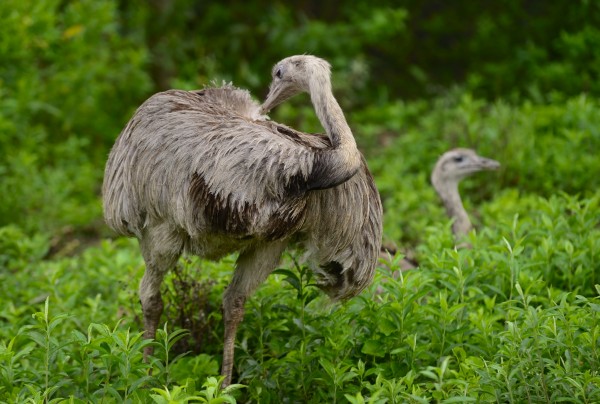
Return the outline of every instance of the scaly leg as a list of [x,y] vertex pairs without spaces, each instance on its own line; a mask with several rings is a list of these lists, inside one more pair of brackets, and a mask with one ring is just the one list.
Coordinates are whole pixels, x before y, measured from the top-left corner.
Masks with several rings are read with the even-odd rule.
[[[149,227],[140,238],[140,246],[143,257],[146,264],[146,270],[140,284],[139,293],[144,320],[144,337],[148,339],[154,339],[163,308],[163,304],[160,289],[164,276],[168,270],[172,268],[176,263],[182,251],[183,243],[181,238],[165,224]],[[144,360],[147,361],[149,355],[153,353],[153,346],[146,346],[144,350]]]
[[246,300],[276,267],[287,242],[281,240],[270,243],[257,245],[249,248],[240,254],[236,264],[236,268],[231,282],[224,294],[223,300],[224,336],[224,344],[222,368],[221,374],[225,377],[221,387],[225,387],[231,384],[234,356],[234,346],[237,328],[244,315],[244,304]]

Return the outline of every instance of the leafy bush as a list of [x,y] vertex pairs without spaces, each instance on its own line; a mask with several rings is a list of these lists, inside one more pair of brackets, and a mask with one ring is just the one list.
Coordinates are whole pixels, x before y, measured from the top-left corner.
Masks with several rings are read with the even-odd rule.
[[0,3],[0,57],[4,62],[0,68],[0,150],[4,151],[0,165],[0,192],[3,196],[0,212],[0,224],[17,223],[29,231],[40,229],[48,231],[67,224],[80,226],[99,216],[98,187],[102,173],[101,165],[106,155],[106,151],[135,107],[151,89],[144,70],[145,50],[132,41],[120,35],[116,24],[117,14],[114,3],[109,1],[93,1],[63,2],[54,0],[24,1],[7,0]]
[[[166,310],[166,327],[158,333],[153,361],[143,364],[140,314],[132,278],[139,278],[143,267],[136,243],[124,239],[88,249],[82,256],[48,261],[35,259],[2,280],[10,294],[3,296],[0,367],[2,400],[49,399],[80,397],[93,402],[110,397],[115,400],[184,400],[222,393],[227,400],[271,402],[292,401],[312,402],[475,401],[479,402],[532,401],[594,402],[600,398],[599,380],[600,288],[595,277],[600,269],[597,253],[599,236],[598,193],[588,198],[557,195],[548,198],[507,191],[481,208],[495,223],[470,236],[471,249],[455,250],[447,227],[429,225],[418,251],[420,269],[398,274],[398,259],[382,260],[373,287],[348,303],[332,305],[312,283],[310,271],[292,258],[247,302],[245,319],[239,330],[236,357],[237,380],[247,387],[241,390],[215,391],[222,343],[222,326],[213,327],[201,348],[203,354],[176,353],[175,346],[188,337],[181,330],[168,331],[180,321],[178,310]],[[172,273],[164,286],[174,294],[166,305],[193,304],[182,297],[190,292],[174,285],[191,281],[209,285],[203,310],[216,310],[232,260],[212,263],[183,259],[177,273]],[[44,252],[45,245],[26,240],[22,244]],[[516,215],[514,210],[524,206],[533,207]],[[213,320],[220,323],[219,310]],[[29,288],[18,286],[26,280]]]
[[593,1],[524,2],[515,0],[480,4],[464,1],[445,3],[437,1],[343,1],[331,5],[315,0],[279,2],[199,3],[188,0],[176,0],[150,3],[137,0],[121,4],[130,36],[143,34],[151,51],[151,73],[158,90],[173,86],[198,86],[216,78],[231,80],[263,96],[269,79],[268,72],[275,61],[292,54],[312,53],[332,61],[338,72],[337,86],[347,107],[375,105],[382,106],[391,100],[437,96],[455,84],[466,85],[469,90],[486,99],[532,97],[538,101],[549,100],[551,94],[560,93],[574,96],[584,92],[597,96],[600,91],[598,80],[600,5]]

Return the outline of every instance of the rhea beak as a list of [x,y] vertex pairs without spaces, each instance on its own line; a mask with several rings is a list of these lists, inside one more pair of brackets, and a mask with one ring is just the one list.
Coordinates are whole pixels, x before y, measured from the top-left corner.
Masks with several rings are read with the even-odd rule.
[[495,160],[487,158],[481,157],[479,159],[479,164],[482,170],[495,170],[499,168],[501,166],[499,162]]
[[260,114],[266,114],[272,109],[300,92],[300,90],[290,85],[281,80],[271,83],[270,89],[268,94],[260,109]]

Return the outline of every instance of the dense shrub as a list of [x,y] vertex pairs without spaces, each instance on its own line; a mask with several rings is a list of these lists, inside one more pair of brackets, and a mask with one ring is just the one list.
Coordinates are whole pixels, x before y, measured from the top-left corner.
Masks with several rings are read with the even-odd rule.
[[269,79],[269,69],[275,61],[291,54],[308,53],[322,56],[331,61],[341,73],[338,83],[349,104],[364,106],[393,100],[436,95],[456,83],[463,83],[480,97],[491,99],[501,96],[523,96],[544,100],[554,91],[574,96],[581,93],[600,94],[599,77],[600,3],[592,1],[510,1],[479,3],[465,1],[445,2],[437,0],[376,1],[344,1],[329,5],[317,0],[278,2],[263,1],[198,3],[188,0],[173,0],[148,2],[136,1],[122,3],[122,13],[135,24],[129,28],[134,32],[144,26],[149,47],[153,50],[154,81],[160,88],[187,83],[193,85],[204,84],[212,78],[232,79],[262,96]]
[[0,193],[3,199],[0,205],[0,224],[17,223],[29,230],[51,230],[64,225],[84,225],[100,214],[96,198],[106,151],[136,106],[151,89],[144,68],[146,50],[133,41],[119,35],[118,18],[114,3],[109,1],[89,1],[63,2],[54,0],[28,1],[7,0],[0,3],[0,58],[3,62],[0,66],[0,148],[3,156],[0,162]]
[[[246,304],[246,316],[239,331],[236,358],[237,379],[248,387],[236,394],[241,401],[266,402],[297,401],[308,402],[368,400],[378,402],[438,400],[495,401],[594,402],[600,398],[598,345],[600,333],[599,297],[599,193],[587,199],[559,195],[548,198],[508,191],[482,206],[482,211],[495,223],[470,236],[471,249],[455,250],[447,227],[427,223],[419,252],[420,269],[395,275],[400,256],[382,261],[373,286],[357,298],[341,305],[332,305],[312,284],[309,270],[289,259]],[[151,378],[141,358],[140,315],[133,279],[139,279],[143,266],[136,243],[122,240],[91,248],[78,257],[49,261],[33,258],[0,279],[7,292],[2,298],[0,346],[0,398],[6,402],[44,396],[49,399],[72,396],[96,403],[106,396],[119,400],[147,400],[155,391],[194,395],[209,393],[200,387],[208,377],[217,375],[222,343],[219,301],[233,262],[212,263],[184,259],[166,283],[167,306],[181,305],[189,291],[175,288],[179,281],[213,284],[204,297],[207,302],[190,322],[216,316],[202,347],[202,354],[177,355],[173,347],[187,336],[172,328],[180,323],[179,310],[167,310],[165,329],[158,335],[154,371]],[[13,251],[44,252],[45,244],[23,237],[13,231],[0,232],[2,245],[14,244]],[[186,345],[192,347],[196,334]],[[525,206],[533,208],[513,213]]]
[[[429,181],[429,176],[438,157],[451,147],[472,147],[480,154],[500,161],[503,167],[497,172],[481,173],[463,181],[461,188],[467,207],[476,223],[493,224],[493,220],[478,214],[476,204],[502,194],[503,190],[509,188],[525,193],[533,193],[547,197],[561,192],[573,195],[592,195],[600,186],[599,176],[600,163],[594,150],[600,149],[600,137],[598,115],[599,105],[596,99],[583,96],[541,105],[525,102],[521,105],[512,105],[503,101],[489,103],[460,92],[428,102],[390,104],[386,109],[366,109],[350,115],[356,135],[372,157],[369,162],[383,199],[386,213],[385,235],[393,240],[413,244],[421,239],[425,222],[433,217],[440,222],[447,220]],[[381,145],[368,147],[375,141]],[[520,209],[531,209],[526,204]]]

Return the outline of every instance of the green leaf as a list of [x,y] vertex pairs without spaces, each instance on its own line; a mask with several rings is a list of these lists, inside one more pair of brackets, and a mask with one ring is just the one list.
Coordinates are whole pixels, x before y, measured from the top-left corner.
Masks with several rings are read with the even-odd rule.
[[379,357],[384,357],[386,353],[384,344],[379,340],[367,340],[363,345],[361,352],[365,354],[374,356]]
[[379,330],[386,336],[389,336],[398,331],[398,325],[389,319],[385,317],[380,317],[377,322]]
[[349,395],[351,394],[344,394],[345,398],[352,404],[364,404],[365,402],[363,397],[361,393],[359,392],[354,396]]
[[473,397],[464,396],[460,397],[456,396],[458,397],[453,397],[446,399],[442,400],[441,403],[447,404],[458,403],[477,402],[477,399]]

